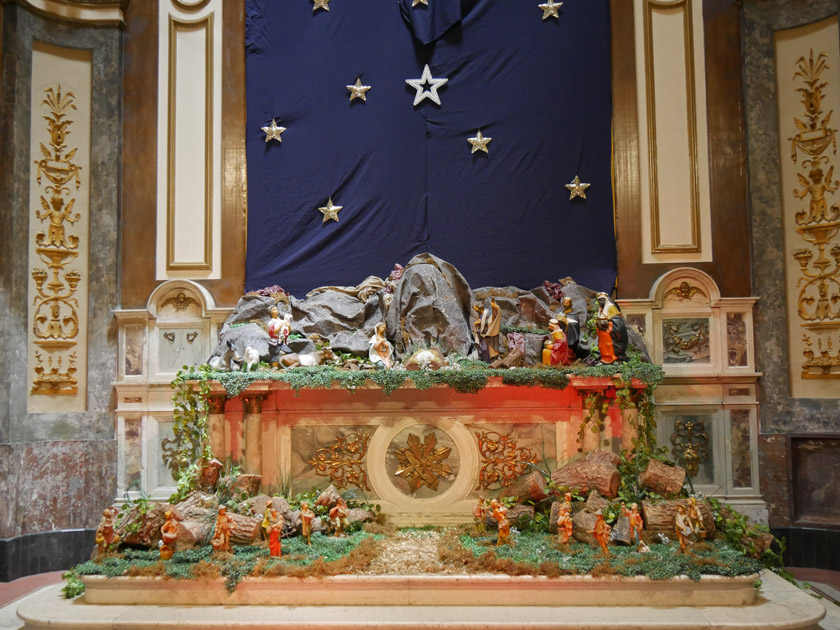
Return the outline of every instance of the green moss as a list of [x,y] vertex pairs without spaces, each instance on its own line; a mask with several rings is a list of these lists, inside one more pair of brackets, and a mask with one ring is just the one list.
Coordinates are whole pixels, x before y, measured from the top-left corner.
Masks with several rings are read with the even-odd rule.
[[669,579],[678,576],[687,576],[696,581],[703,575],[717,575],[732,577],[756,573],[763,568],[760,562],[746,556],[722,541],[708,542],[707,549],[694,551],[688,555],[679,554],[676,542],[665,545],[652,545],[650,553],[640,553],[629,547],[610,546],[611,556],[606,564],[600,549],[580,543],[572,542],[568,553],[558,548],[554,537],[536,533],[521,533],[515,536],[516,545],[494,548],[495,537],[474,538],[468,535],[461,536],[458,540],[463,547],[477,557],[492,551],[499,559],[507,559],[537,568],[544,566],[545,562],[556,563],[560,573],[590,574],[594,572],[624,576],[646,576],[655,580]]

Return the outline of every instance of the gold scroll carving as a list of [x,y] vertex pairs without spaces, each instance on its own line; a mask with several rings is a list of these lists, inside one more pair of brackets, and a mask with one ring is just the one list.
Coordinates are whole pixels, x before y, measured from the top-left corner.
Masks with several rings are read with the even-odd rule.
[[44,353],[36,352],[31,394],[51,394],[74,395],[78,393],[74,350],[79,332],[79,303],[75,294],[82,278],[80,272],[65,269],[79,254],[80,236],[69,231],[82,216],[73,210],[76,202],[70,183],[75,183],[75,190],[79,190],[81,167],[73,162],[77,149],[68,149],[66,141],[73,121],[69,116],[72,110],[76,110],[75,97],[72,92],[63,93],[60,85],[46,89],[41,104],[49,113],[44,117],[50,139],[49,147],[40,143],[42,158],[36,161],[36,182],[43,192],[40,196],[40,206],[35,213],[35,219],[46,225],[46,231],[38,231],[35,236],[35,252],[46,267],[34,267],[31,273],[36,285],[35,308],[32,325],[36,344]]
[[710,439],[703,421],[691,421],[675,420],[674,431],[670,438],[673,446],[672,451],[676,459],[682,461],[689,477],[693,478],[697,476],[700,463],[706,460],[709,454],[708,449]]
[[826,197],[831,196],[840,188],[840,182],[834,179],[834,162],[837,149],[836,129],[829,126],[833,111],[823,112],[823,90],[829,85],[821,79],[823,72],[829,68],[826,54],[822,52],[815,57],[812,49],[808,59],[802,57],[798,60],[794,79],[800,79],[802,87],[796,88],[805,110],[804,120],[793,117],[798,133],[791,139],[791,158],[796,164],[800,153],[808,157],[802,161],[803,172],[796,173],[801,186],[792,191],[796,199],[808,200],[808,206],[795,213],[796,230],[806,245],[795,250],[792,255],[800,265],[800,276],[797,280],[797,311],[803,328],[804,358],[801,368],[801,378],[806,379],[840,378],[840,347],[836,351],[834,346],[840,346],[840,242],[835,238],[840,230],[840,206],[836,203],[829,206]]
[[367,481],[367,473],[365,467],[365,459],[371,434],[361,433],[352,433],[345,435],[339,435],[331,445],[327,447],[318,448],[307,463],[314,468],[317,475],[329,477],[332,484],[338,489],[343,489],[349,485],[353,485],[360,489],[370,490]]
[[479,478],[476,490],[498,489],[502,487],[508,487],[520,476],[528,472],[539,461],[530,449],[518,446],[516,441],[510,435],[502,435],[496,432],[476,432],[482,466],[479,472]]

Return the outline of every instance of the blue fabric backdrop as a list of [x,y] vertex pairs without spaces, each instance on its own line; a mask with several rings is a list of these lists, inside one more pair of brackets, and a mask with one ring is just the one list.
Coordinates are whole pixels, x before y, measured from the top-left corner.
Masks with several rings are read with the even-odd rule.
[[[394,265],[426,250],[454,264],[474,287],[514,285],[527,289],[568,275],[593,289],[610,291],[616,275],[611,176],[610,34],[608,0],[566,0],[558,19],[543,20],[537,0],[433,0],[412,8],[412,0],[331,0],[329,11],[317,10],[307,0],[247,0],[248,216],[247,289],[279,284],[298,296],[320,285],[356,285],[368,275],[387,276]],[[414,91],[404,80],[419,78],[427,62],[434,76],[450,79],[439,91],[441,107],[428,100],[413,108]],[[577,175],[590,184],[586,200],[570,200],[566,185]],[[370,87],[366,102],[349,100],[347,88],[359,76]],[[467,141],[478,129],[491,138],[488,154],[474,153]],[[261,128],[273,119],[286,128],[281,143],[267,142]],[[330,196],[340,206],[339,221],[323,223],[319,210]]]

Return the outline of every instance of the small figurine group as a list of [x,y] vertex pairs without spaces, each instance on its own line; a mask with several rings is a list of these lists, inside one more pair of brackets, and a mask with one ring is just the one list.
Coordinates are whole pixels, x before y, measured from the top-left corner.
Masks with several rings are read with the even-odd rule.
[[629,520],[629,535],[631,543],[636,545],[637,551],[649,553],[650,549],[644,541],[642,537],[642,532],[644,528],[644,522],[637,503],[632,503],[628,510],[624,502],[621,502],[621,515]]
[[688,551],[687,547],[698,539],[704,539],[707,533],[698,509],[695,497],[690,497],[688,507],[681,504],[677,506],[677,512],[675,518],[675,531],[679,544],[681,554],[686,554]]
[[269,551],[271,557],[282,557],[282,545],[281,541],[283,528],[285,523],[283,516],[274,508],[272,501],[269,501],[266,506],[265,512],[261,526],[265,537],[268,541]]
[[507,515],[508,509],[498,499],[493,499],[489,501],[489,506],[484,496],[480,496],[477,504],[473,511],[474,525],[473,532],[473,536],[482,536],[486,534],[486,525],[485,520],[489,510],[491,516],[498,523],[497,547],[507,544],[513,546],[514,542],[511,536],[511,527]]
[[349,509],[344,499],[339,497],[335,505],[329,510],[329,517],[335,537],[342,537],[346,536],[345,532],[348,526]]

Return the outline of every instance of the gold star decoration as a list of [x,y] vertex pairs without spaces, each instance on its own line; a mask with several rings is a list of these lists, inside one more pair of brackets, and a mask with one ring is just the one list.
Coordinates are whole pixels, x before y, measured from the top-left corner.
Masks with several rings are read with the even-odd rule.
[[353,85],[347,85],[346,87],[350,92],[350,99],[351,103],[354,99],[358,98],[365,102],[366,102],[366,92],[371,89],[371,86],[362,85],[360,77],[358,77],[356,83]]
[[330,196],[327,206],[317,208],[323,215],[323,219],[322,223],[326,223],[327,221],[331,219],[337,222],[339,221],[338,213],[344,206],[335,206]]
[[313,13],[319,9],[323,9],[327,11],[330,11],[329,4],[330,0],[313,0],[314,3],[313,8]]
[[484,137],[479,129],[475,137],[468,138],[467,140],[472,146],[471,154],[473,154],[478,151],[482,151],[489,154],[488,150],[487,145],[492,139],[491,137]]
[[267,143],[271,140],[277,140],[278,143],[282,142],[281,134],[287,129],[281,126],[278,126],[275,119],[272,119],[271,124],[267,126],[263,126],[261,129],[266,135],[265,142]]
[[547,2],[537,5],[543,11],[543,15],[542,19],[545,20],[550,17],[559,18],[558,12],[559,8],[565,3],[561,2],[557,3],[553,0],[547,0]]
[[588,183],[582,183],[577,175],[576,175],[573,182],[564,186],[570,191],[570,200],[574,199],[575,197],[579,197],[586,200],[585,190],[591,185]]
[[422,4],[428,6],[428,0],[413,0],[412,3],[412,8],[420,4]]

